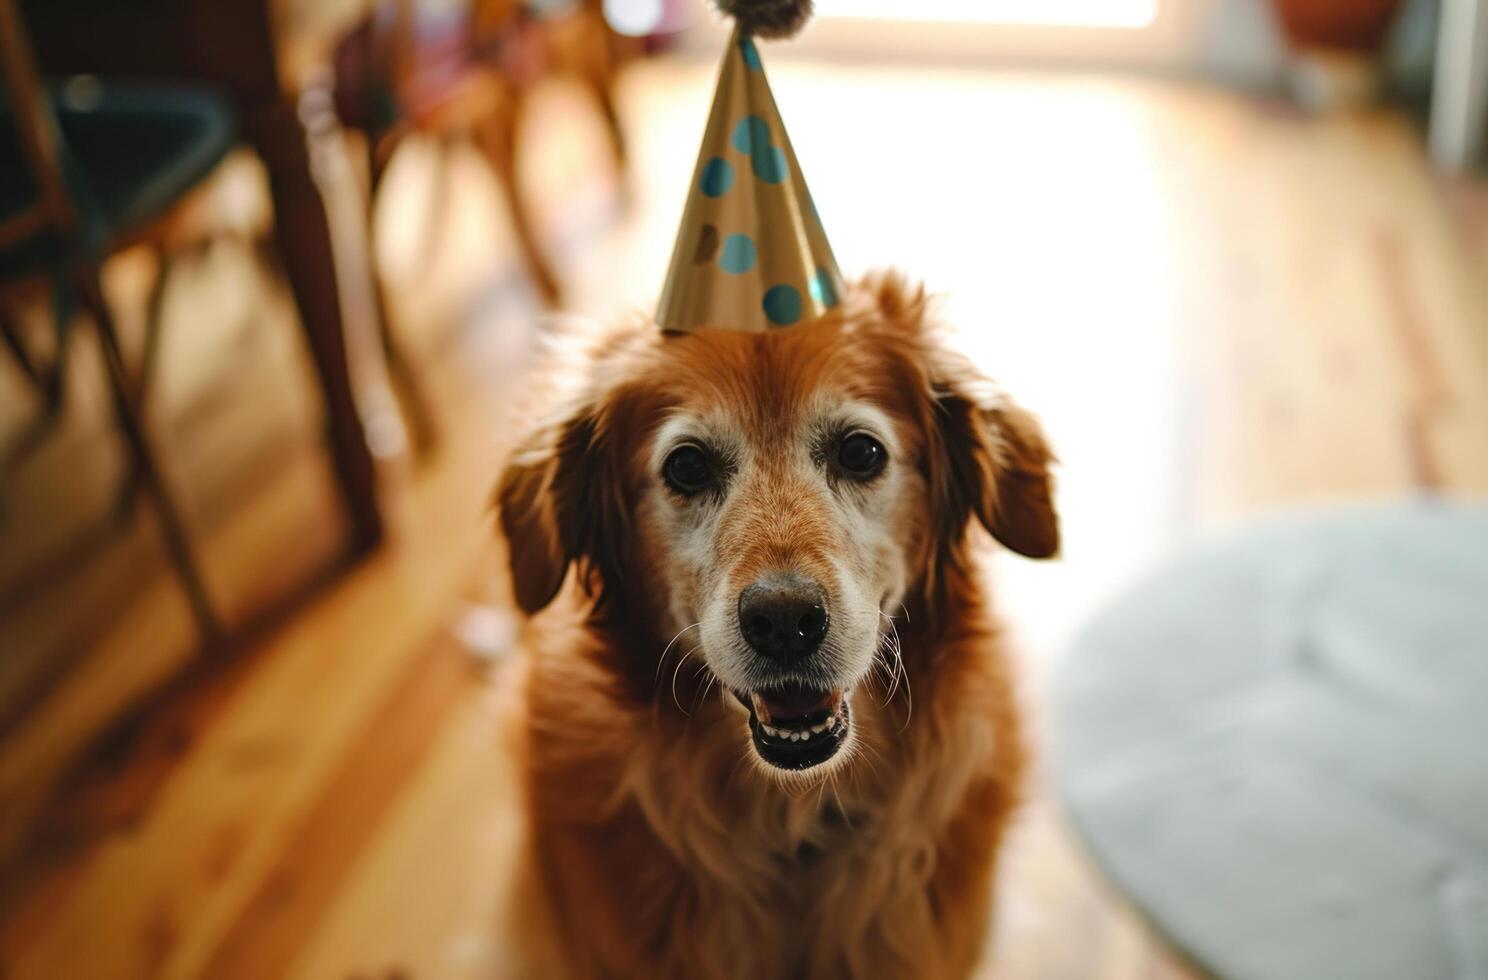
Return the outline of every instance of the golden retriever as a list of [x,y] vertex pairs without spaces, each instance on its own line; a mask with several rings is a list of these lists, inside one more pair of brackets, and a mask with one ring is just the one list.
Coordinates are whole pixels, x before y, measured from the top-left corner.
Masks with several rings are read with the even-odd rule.
[[532,435],[499,481],[498,499],[518,604],[535,618],[515,686],[514,736],[525,783],[526,822],[512,939],[519,977],[711,978],[966,977],[976,965],[989,929],[997,848],[1019,793],[1025,757],[1006,658],[972,557],[972,516],[1007,548],[1037,558],[1058,551],[1047,445],[1036,421],[942,345],[921,290],[892,273],[853,284],[843,305],[814,323],[762,334],[710,329],[672,336],[640,323],[611,337],[594,353],[585,389],[569,413]]

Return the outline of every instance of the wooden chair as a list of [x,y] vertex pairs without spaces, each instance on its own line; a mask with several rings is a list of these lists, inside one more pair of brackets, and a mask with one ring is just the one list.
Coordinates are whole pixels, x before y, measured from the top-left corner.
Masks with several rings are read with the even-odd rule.
[[14,141],[0,140],[0,284],[44,283],[52,286],[58,342],[52,365],[44,366],[28,353],[10,317],[0,314],[0,333],[23,372],[44,392],[45,411],[59,411],[66,374],[67,327],[74,301],[88,313],[99,337],[113,407],[131,452],[136,473],[155,500],[163,539],[206,644],[218,639],[222,631],[186,531],[139,409],[139,386],[127,370],[115,322],[101,287],[100,268],[106,256],[132,243],[214,168],[233,143],[232,113],[224,101],[207,91],[185,88],[127,87],[93,83],[59,94],[42,85],[15,0],[0,0],[0,63],[10,97],[7,112],[0,114],[0,134],[13,130]]
[[[408,135],[426,135],[443,149],[458,141],[472,142],[487,160],[508,208],[518,248],[536,292],[548,306],[561,304],[563,287],[546,254],[519,179],[517,165],[520,124],[528,95],[537,83],[555,73],[575,76],[593,93],[605,123],[616,167],[624,167],[625,145],[613,94],[619,43],[604,19],[600,0],[531,3],[514,0],[474,0],[468,11],[432,11],[413,0],[383,0],[338,43],[334,56],[334,101],[343,126],[361,131],[366,138],[371,200],[374,204],[392,156]],[[416,446],[427,447],[433,440],[433,422],[411,366],[391,328],[385,295],[379,280],[384,342],[392,374],[402,394]],[[437,220],[447,199],[447,176],[441,164],[432,211]]]

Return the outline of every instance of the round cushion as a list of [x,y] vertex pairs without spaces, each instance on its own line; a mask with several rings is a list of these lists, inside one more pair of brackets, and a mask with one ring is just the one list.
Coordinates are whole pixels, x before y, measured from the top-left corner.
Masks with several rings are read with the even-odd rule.
[[1114,602],[1082,634],[1056,680],[1052,709],[1055,786],[1067,813],[1094,859],[1162,934],[1214,975],[1233,980],[1483,980],[1488,977],[1488,509],[1424,503],[1280,520],[1181,559]]

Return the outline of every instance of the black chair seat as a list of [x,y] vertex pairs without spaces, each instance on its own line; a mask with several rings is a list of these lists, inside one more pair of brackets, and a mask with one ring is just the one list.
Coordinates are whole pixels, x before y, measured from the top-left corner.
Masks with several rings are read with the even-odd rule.
[[[63,261],[74,248],[96,257],[118,238],[161,216],[218,164],[234,143],[233,115],[229,102],[210,91],[198,88],[104,85],[89,79],[77,79],[54,88],[55,104],[65,146],[63,166],[77,207],[80,227],[72,241],[46,234],[0,253],[0,279],[26,273]],[[37,192],[17,138],[9,104],[0,107],[0,219],[19,212],[36,201]]]

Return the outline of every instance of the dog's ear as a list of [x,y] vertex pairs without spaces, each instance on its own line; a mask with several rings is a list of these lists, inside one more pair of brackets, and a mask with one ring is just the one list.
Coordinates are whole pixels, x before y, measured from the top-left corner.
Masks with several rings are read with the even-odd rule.
[[988,391],[989,384],[962,367],[958,379],[934,381],[940,431],[949,461],[943,505],[958,525],[945,531],[960,534],[969,511],[974,511],[983,525],[1005,547],[1030,558],[1047,558],[1058,554],[1060,543],[1059,525],[1052,498],[1052,481],[1049,468],[1054,459],[1036,417],[1005,397]]
[[1052,495],[1052,480],[1049,468],[1054,459],[1040,424],[1034,415],[1009,400],[986,412],[983,416],[993,435],[993,444],[999,448],[995,477],[996,493],[990,514],[984,509],[978,511],[982,522],[1000,542],[1015,552],[1033,558],[1048,558],[1059,554],[1060,530]]
[[618,518],[618,487],[614,479],[598,413],[591,405],[577,410],[560,423],[541,428],[514,453],[499,482],[497,496],[501,526],[507,540],[514,593],[521,608],[530,615],[547,606],[559,592],[570,564],[578,562],[582,581],[591,594],[600,594],[619,579],[611,566],[618,564],[619,530],[608,525]]
[[926,460],[926,475],[936,495],[937,533],[942,544],[958,545],[973,510],[990,533],[1007,548],[1028,557],[1045,558],[1058,554],[1060,539],[1058,521],[1053,505],[1050,466],[1054,459],[1036,417],[1014,403],[977,372],[970,362],[945,348],[925,289],[892,270],[865,277],[859,288],[877,312],[875,322],[884,326],[891,337],[911,345],[915,387],[928,385],[931,419],[922,419],[932,444]]

